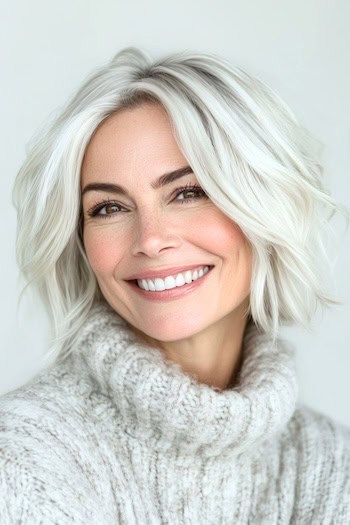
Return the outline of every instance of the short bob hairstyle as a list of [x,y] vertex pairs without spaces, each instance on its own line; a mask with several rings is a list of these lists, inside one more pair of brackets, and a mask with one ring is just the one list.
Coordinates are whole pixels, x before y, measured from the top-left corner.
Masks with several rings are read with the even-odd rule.
[[330,296],[324,288],[325,270],[330,271],[324,235],[330,231],[329,223],[336,210],[343,212],[349,225],[348,209],[334,201],[324,186],[323,171],[319,161],[319,144],[297,120],[292,112],[279,96],[261,81],[216,55],[183,51],[153,62],[144,51],[134,47],[127,47],[116,54],[111,61],[95,70],[66,104],[59,114],[50,118],[28,144],[26,158],[16,178],[12,196],[18,217],[16,252],[20,275],[26,282],[18,300],[29,285],[38,293],[48,312],[54,331],[51,345],[44,359],[49,356],[62,361],[74,348],[75,337],[95,302],[105,301],[84,250],[82,213],[80,189],[80,172],[85,150],[94,132],[102,121],[114,112],[148,102],[160,103],[167,111],[178,146],[191,166],[201,186],[215,205],[238,225],[253,248],[253,265],[248,322],[253,322],[276,341],[280,324],[300,324],[307,328],[318,304],[328,307],[332,304],[343,304]]

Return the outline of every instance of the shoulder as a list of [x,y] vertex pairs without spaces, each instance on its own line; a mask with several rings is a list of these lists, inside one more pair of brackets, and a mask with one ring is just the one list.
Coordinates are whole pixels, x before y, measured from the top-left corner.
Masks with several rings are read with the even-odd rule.
[[85,377],[80,377],[69,371],[66,366],[54,366],[53,368],[43,371],[27,384],[0,397],[0,491],[2,495],[0,506],[0,522],[5,524],[19,522],[31,523],[50,518],[53,522],[71,523],[74,515],[94,524],[93,515],[94,485],[99,473],[98,449],[92,445],[94,437],[90,430],[93,426],[89,407],[92,403],[93,395],[93,384]]
[[33,379],[22,386],[1,396],[0,401],[1,436],[4,437],[4,433],[16,433],[20,437],[25,435],[25,430],[32,435],[44,428],[46,423],[54,420],[63,426],[68,422],[78,424],[79,420],[78,414],[82,414],[85,398],[82,394],[88,392],[88,384],[74,374],[69,371],[66,365],[56,365],[37,374]]
[[31,443],[32,447],[51,447],[60,448],[78,446],[83,443],[76,438],[82,435],[87,439],[89,433],[96,427],[96,420],[102,422],[106,418],[110,419],[111,400],[103,394],[91,377],[82,370],[73,369],[69,360],[63,363],[55,365],[38,373],[31,381],[21,387],[0,396],[0,448],[5,445],[10,448],[12,443],[16,443],[18,447],[22,443]]
[[326,456],[330,454],[344,456],[350,459],[350,428],[334,419],[304,404],[299,403],[288,425],[289,432],[293,435],[300,450],[307,449],[311,447]]
[[322,522],[325,517],[329,517],[329,523],[341,523],[350,522],[350,428],[328,416],[306,405],[298,404],[294,414],[290,421],[284,434],[285,447],[295,467],[295,495],[297,503],[296,511],[296,518],[306,518],[313,522]]

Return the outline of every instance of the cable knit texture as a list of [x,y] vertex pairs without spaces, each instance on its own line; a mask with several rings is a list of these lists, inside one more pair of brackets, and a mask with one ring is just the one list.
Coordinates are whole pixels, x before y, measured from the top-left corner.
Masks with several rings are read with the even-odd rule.
[[298,403],[294,349],[282,338],[275,345],[253,324],[248,324],[244,335],[242,368],[236,386],[222,390],[200,383],[195,376],[183,372],[180,366],[166,359],[161,350],[145,345],[129,328],[128,324],[106,302],[94,306],[80,333],[73,353],[62,363],[43,371],[28,384],[0,398],[0,525],[25,524],[168,525],[297,524],[350,524],[350,429],[311,409]]

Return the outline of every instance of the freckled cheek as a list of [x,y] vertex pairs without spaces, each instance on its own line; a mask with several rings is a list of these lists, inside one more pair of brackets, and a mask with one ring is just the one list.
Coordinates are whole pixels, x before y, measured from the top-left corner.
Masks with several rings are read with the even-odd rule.
[[100,274],[113,271],[119,260],[121,260],[123,255],[120,249],[121,243],[116,241],[116,239],[105,235],[96,235],[86,234],[84,237],[84,243],[87,257],[95,274],[101,273]]

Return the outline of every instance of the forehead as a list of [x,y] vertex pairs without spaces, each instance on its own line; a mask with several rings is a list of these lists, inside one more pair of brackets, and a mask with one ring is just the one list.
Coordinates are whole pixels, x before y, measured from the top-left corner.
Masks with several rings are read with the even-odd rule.
[[179,148],[173,134],[170,121],[166,111],[161,105],[148,102],[134,108],[123,109],[109,116],[102,122],[93,135],[86,149],[82,167],[82,180],[87,181],[98,178],[125,177],[142,175],[144,177],[148,175],[153,178],[158,175],[187,163]]

